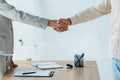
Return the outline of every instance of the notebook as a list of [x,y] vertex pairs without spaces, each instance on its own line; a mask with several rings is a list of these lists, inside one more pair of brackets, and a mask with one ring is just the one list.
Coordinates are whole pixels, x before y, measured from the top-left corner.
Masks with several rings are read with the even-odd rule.
[[16,71],[14,75],[14,77],[52,77],[54,75],[54,71],[23,71],[19,70],[21,71]]
[[56,63],[57,62],[43,62],[41,63],[32,63],[32,67],[33,66],[40,69],[44,70],[45,69],[53,69],[62,68],[62,66],[61,65]]

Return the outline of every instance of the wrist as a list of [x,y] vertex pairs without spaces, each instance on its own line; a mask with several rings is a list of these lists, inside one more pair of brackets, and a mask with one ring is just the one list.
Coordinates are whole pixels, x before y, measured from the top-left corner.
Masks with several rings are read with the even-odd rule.
[[70,18],[67,18],[67,21],[68,25],[71,25],[72,23]]
[[52,27],[52,20],[48,20],[48,26],[51,27]]

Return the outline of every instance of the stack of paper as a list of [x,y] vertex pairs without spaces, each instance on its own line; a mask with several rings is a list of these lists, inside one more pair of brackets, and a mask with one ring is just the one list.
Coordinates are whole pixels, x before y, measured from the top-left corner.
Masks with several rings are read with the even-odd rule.
[[32,63],[32,67],[33,66],[37,68],[44,69],[51,69],[62,68],[62,66],[54,62],[45,62],[41,63]]

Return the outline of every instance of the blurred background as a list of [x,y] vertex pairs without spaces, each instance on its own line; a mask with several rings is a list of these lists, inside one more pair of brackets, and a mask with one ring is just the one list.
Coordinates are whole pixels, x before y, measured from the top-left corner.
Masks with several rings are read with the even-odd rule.
[[[92,21],[73,26],[70,26],[69,30],[65,32],[61,33],[54,31],[50,28],[48,28],[45,30],[43,30],[39,28],[25,24],[14,21],[13,23],[14,29],[14,60],[25,60],[29,59],[36,60],[73,60],[75,54],[80,54],[84,52],[85,54],[85,60],[90,61],[95,60],[97,63],[100,76],[101,80],[113,80],[112,75],[112,63],[111,58],[110,58],[108,53],[109,37],[109,20],[110,14]],[[50,19],[58,19],[63,17],[64,18],[70,17],[92,6],[96,6],[102,2],[102,0],[7,0],[8,2],[16,7],[16,9],[20,10],[42,17]]]

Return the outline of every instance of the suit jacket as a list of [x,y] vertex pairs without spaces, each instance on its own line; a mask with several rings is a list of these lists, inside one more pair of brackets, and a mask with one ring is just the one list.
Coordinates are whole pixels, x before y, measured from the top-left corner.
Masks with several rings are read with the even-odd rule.
[[105,15],[110,13],[111,15],[110,31],[110,36],[109,53],[110,53],[112,58],[120,59],[120,0],[103,0],[103,2],[97,6],[96,7],[92,7],[86,10],[83,10],[85,11],[79,13],[72,17],[71,18],[72,23],[73,25],[76,24],[89,21]]
[[0,55],[2,55],[7,56],[12,55],[13,51],[13,31],[12,22],[13,20],[21,22],[32,25],[38,27],[43,28],[41,29],[45,29],[46,28],[48,23],[48,19],[37,17],[39,16],[34,16],[30,14],[26,13],[25,12],[16,10],[15,7],[7,3],[6,0],[0,0]]

